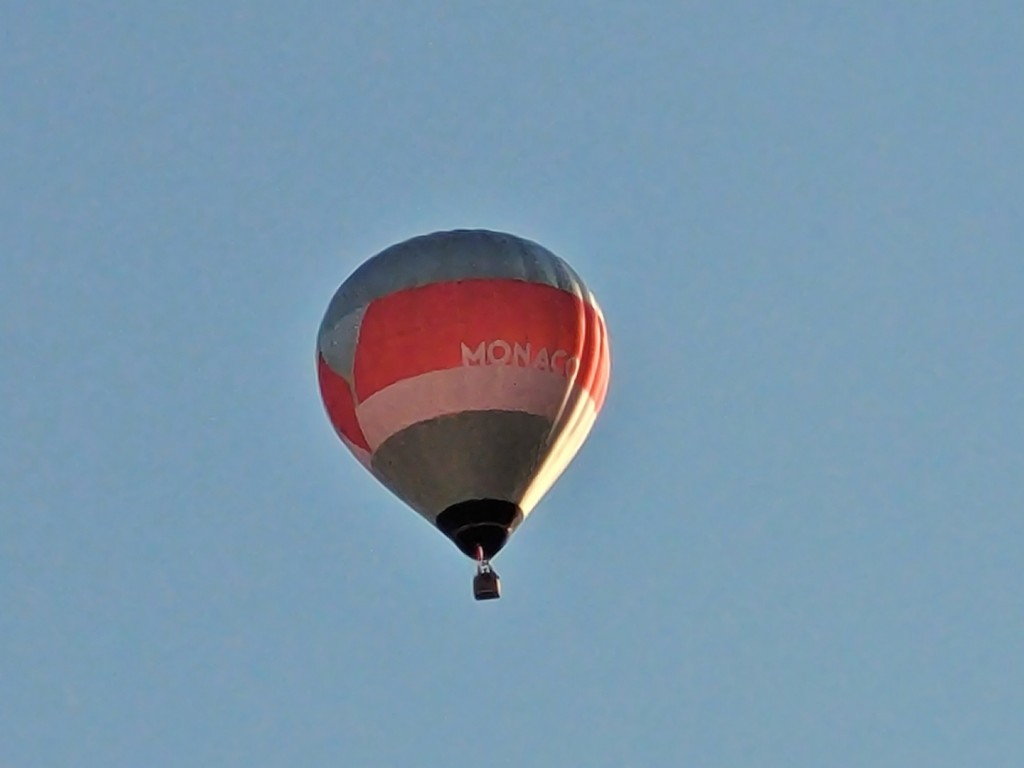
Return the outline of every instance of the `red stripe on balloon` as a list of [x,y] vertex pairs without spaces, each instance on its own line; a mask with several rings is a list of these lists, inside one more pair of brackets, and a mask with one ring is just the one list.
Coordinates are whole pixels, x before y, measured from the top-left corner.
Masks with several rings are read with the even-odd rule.
[[393,383],[429,372],[463,366],[465,347],[472,357],[489,350],[496,356],[512,354],[511,364],[544,367],[543,357],[563,371],[566,359],[576,357],[579,361],[577,384],[594,394],[601,388],[602,351],[599,313],[588,303],[558,288],[515,280],[494,279],[441,283],[400,291],[370,303],[360,325],[354,368],[355,392],[359,403]]
[[329,418],[336,430],[354,445],[368,451],[369,446],[357,419],[354,399],[348,382],[328,365],[322,355],[318,353],[317,358],[318,379],[323,402]]
[[601,334],[600,350],[599,354],[600,358],[592,394],[597,410],[600,410],[606,397],[610,378],[610,349],[606,324],[599,313],[596,318]]

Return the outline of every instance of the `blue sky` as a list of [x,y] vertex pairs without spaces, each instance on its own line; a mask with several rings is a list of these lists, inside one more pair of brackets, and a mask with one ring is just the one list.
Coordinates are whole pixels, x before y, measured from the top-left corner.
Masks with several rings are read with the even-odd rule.
[[[1022,357],[1024,104],[1024,13],[1016,3],[851,4],[463,2],[180,3],[12,2],[0,9],[0,664],[0,765],[11,768],[71,766],[759,766],[1019,766],[1024,749],[1024,681]],[[478,605],[469,596],[470,562],[369,478],[333,436],[318,399],[312,358],[318,322],[335,287],[370,254],[414,234],[465,225],[502,229],[537,240],[574,264],[600,298],[612,336],[613,376],[607,407],[578,459],[497,561],[506,597]]]

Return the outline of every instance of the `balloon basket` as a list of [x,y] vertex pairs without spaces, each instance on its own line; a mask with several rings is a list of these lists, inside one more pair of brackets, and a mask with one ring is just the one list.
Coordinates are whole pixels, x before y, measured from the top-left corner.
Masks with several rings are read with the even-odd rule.
[[473,589],[474,597],[477,601],[497,599],[500,598],[500,579],[497,574],[487,565],[482,565],[473,580]]

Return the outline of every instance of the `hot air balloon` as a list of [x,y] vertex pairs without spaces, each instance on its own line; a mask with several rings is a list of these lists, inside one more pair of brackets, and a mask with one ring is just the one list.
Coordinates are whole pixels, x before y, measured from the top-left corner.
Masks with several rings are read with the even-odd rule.
[[337,434],[356,458],[386,487],[439,530],[477,564],[473,595],[479,600],[500,597],[500,582],[490,563],[568,465],[588,435],[606,396],[610,369],[609,343],[603,315],[592,293],[567,263],[537,243],[509,234],[482,230],[456,230],[419,236],[387,248],[363,264],[338,288],[327,309],[318,333],[317,372],[324,408]]

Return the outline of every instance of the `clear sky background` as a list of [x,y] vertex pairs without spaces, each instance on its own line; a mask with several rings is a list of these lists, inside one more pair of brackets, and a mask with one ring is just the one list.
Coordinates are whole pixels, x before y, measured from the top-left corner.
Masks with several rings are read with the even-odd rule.
[[[1024,765],[1024,354],[1024,76],[1024,11],[1019,3],[451,2],[12,2],[0,9],[0,764],[4,768],[311,766],[673,767],[1010,766]],[[538,241],[573,263],[601,300],[612,336],[613,376],[607,407],[578,459],[497,561],[506,596],[493,604],[471,600],[471,561],[385,491],[347,454],[323,416],[314,375],[315,330],[334,290],[361,261],[413,234],[456,227],[500,228]]]

